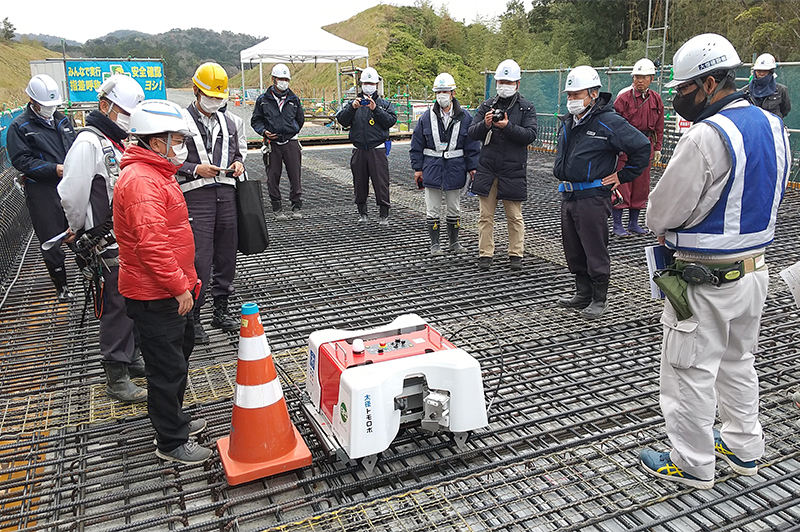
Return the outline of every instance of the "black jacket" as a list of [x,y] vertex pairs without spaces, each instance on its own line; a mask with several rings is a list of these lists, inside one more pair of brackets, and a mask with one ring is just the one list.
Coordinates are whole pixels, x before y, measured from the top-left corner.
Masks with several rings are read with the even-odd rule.
[[63,164],[66,154],[75,138],[75,130],[69,119],[63,114],[57,111],[53,117],[53,126],[49,125],[32,110],[30,102],[23,113],[13,120],[8,129],[7,136],[7,149],[12,165],[28,179],[42,184],[57,185],[61,178],[57,175],[57,164]]
[[[484,101],[475,113],[475,117],[468,131],[470,138],[484,143],[481,149],[477,169],[471,189],[476,195],[487,197],[496,177],[498,181],[497,198],[502,200],[523,201],[527,198],[527,164],[528,146],[537,138],[537,123],[536,112],[533,104],[517,93],[510,98],[502,99],[495,97]],[[505,128],[491,127],[492,135],[488,144],[484,144],[490,128],[484,123],[484,116],[490,109],[504,109],[509,121]]]
[[[385,99],[375,96],[376,107],[374,111],[365,106],[355,109],[352,104],[352,100],[346,103],[336,116],[337,121],[344,127],[350,127],[349,138],[357,149],[373,149],[379,146],[389,139],[389,129],[394,126],[397,120],[396,112],[393,104]],[[360,93],[357,98],[361,99],[370,97]]]
[[[573,126],[573,116],[568,114],[560,118],[556,157],[553,170],[555,176],[559,181],[580,182],[588,182],[607,177],[616,171],[618,155],[621,151],[628,156],[626,165],[617,172],[620,183],[627,183],[640,176],[650,163],[651,144],[648,138],[615,112],[610,93],[600,92],[596,103],[577,125]],[[602,195],[610,198],[610,187],[598,187],[564,194],[564,199],[578,199],[584,197]]]
[[763,98],[755,98],[750,92],[746,86],[745,93],[751,103],[783,119],[788,115],[791,109],[791,104],[788,89],[784,84],[776,84],[776,91],[772,94]]
[[282,109],[280,109],[275,97],[281,98],[281,95],[276,92],[273,84],[257,99],[251,119],[251,125],[256,133],[263,137],[265,130],[278,135],[277,142],[283,143],[297,135],[304,125],[304,111],[300,99],[289,89]]

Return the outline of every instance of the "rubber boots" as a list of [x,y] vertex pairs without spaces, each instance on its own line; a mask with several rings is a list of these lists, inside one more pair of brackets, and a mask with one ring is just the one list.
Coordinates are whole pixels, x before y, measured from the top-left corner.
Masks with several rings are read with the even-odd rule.
[[195,345],[202,345],[209,344],[210,340],[208,335],[205,331],[200,321],[200,307],[196,302],[192,312],[194,322],[195,340]]
[[426,223],[431,242],[430,251],[430,255],[435,257],[443,255],[444,253],[440,245],[440,226],[439,219],[427,218]]
[[379,220],[379,224],[385,226],[389,224],[388,220],[390,207],[389,205],[380,205],[379,207],[380,215]]
[[633,235],[623,227],[622,220],[623,209],[612,209],[613,227],[613,233],[617,236],[624,237],[628,237]]
[[361,223],[367,222],[368,218],[367,213],[367,205],[365,204],[357,204],[357,205],[359,216],[358,222]]
[[145,377],[145,364],[142,356],[139,347],[136,347],[131,361],[128,365],[128,372],[130,377],[135,378]]
[[120,362],[102,361],[107,380],[106,387],[106,392],[107,396],[124,403],[138,403],[147,401],[147,391],[137,386],[130,380],[127,365]]
[[609,282],[603,283],[592,283],[592,302],[580,312],[581,316],[587,319],[596,319],[602,316],[608,305],[607,300],[607,293]]
[[638,224],[638,220],[640,213],[640,209],[629,209],[629,217],[627,229],[630,233],[640,234],[640,235],[648,233],[648,230],[643,228]]
[[232,317],[228,312],[228,296],[215,296],[214,299],[211,327],[230,332],[239,330],[241,322]]
[[459,241],[459,235],[460,223],[459,218],[455,218],[447,217],[447,229],[449,241],[449,247],[451,252],[457,254],[462,254],[468,251],[461,245]]
[[557,302],[559,306],[567,308],[578,308],[585,309],[592,301],[592,283],[590,277],[583,275],[575,275],[576,293],[571,297],[560,298]]

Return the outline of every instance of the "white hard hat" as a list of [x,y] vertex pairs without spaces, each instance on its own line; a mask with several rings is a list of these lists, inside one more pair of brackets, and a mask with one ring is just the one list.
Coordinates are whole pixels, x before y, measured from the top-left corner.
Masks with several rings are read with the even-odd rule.
[[361,83],[365,83],[364,82],[377,84],[379,81],[379,77],[376,69],[371,67],[367,67],[361,71],[360,80]]
[[276,64],[272,69],[271,76],[276,78],[280,78],[291,79],[291,76],[287,65],[283,64]]
[[144,92],[140,84],[129,76],[119,74],[115,74],[106,79],[97,90],[99,97],[104,97],[112,102],[126,112],[130,114],[137,105],[144,100]]
[[564,92],[575,92],[586,89],[598,88],[603,87],[599,75],[595,69],[587,65],[583,65],[573,68],[568,74],[566,80]]
[[776,68],[776,64],[774,56],[768,53],[766,53],[759,55],[753,66],[753,70],[766,71],[772,70]]
[[521,70],[519,65],[514,60],[506,59],[499,64],[495,72],[494,80],[515,81],[519,81],[521,78]]
[[653,62],[647,58],[643,58],[635,63],[631,74],[632,76],[637,75],[655,75],[655,66]]
[[450,91],[455,90],[456,86],[454,78],[448,73],[441,73],[434,79],[433,90],[434,92],[441,91]]
[[25,90],[26,94],[32,99],[41,105],[47,107],[51,107],[59,105],[63,102],[57,82],[51,77],[45,74],[39,74],[32,77]]
[[191,135],[186,121],[181,113],[181,108],[175,103],[165,100],[153,100],[143,101],[134,108],[130,118],[130,132],[135,135],[140,136],[171,132],[179,133],[185,136]]
[[729,70],[741,65],[741,61],[733,45],[726,38],[717,34],[709,33],[696,36],[683,44],[673,56],[673,80],[667,83],[666,87],[675,87],[687,81],[722,70]]

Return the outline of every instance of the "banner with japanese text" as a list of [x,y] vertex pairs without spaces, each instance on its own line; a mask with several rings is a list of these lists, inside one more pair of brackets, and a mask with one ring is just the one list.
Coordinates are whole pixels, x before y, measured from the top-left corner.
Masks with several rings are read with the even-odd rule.
[[97,90],[105,79],[114,74],[121,74],[129,76],[136,80],[142,86],[146,99],[166,99],[166,90],[162,62],[157,60],[67,60],[65,63],[69,93],[69,99],[73,102],[93,102],[97,100]]

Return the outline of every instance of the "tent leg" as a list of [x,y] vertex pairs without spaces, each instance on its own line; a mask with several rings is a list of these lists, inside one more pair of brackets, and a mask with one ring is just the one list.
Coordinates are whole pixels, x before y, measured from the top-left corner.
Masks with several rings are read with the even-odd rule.
[[263,63],[259,61],[259,94],[263,94]]
[[[340,72],[340,64],[337,58],[336,63],[336,70],[337,92],[337,112],[342,103],[341,83]],[[337,129],[339,129],[338,121],[337,123]]]

